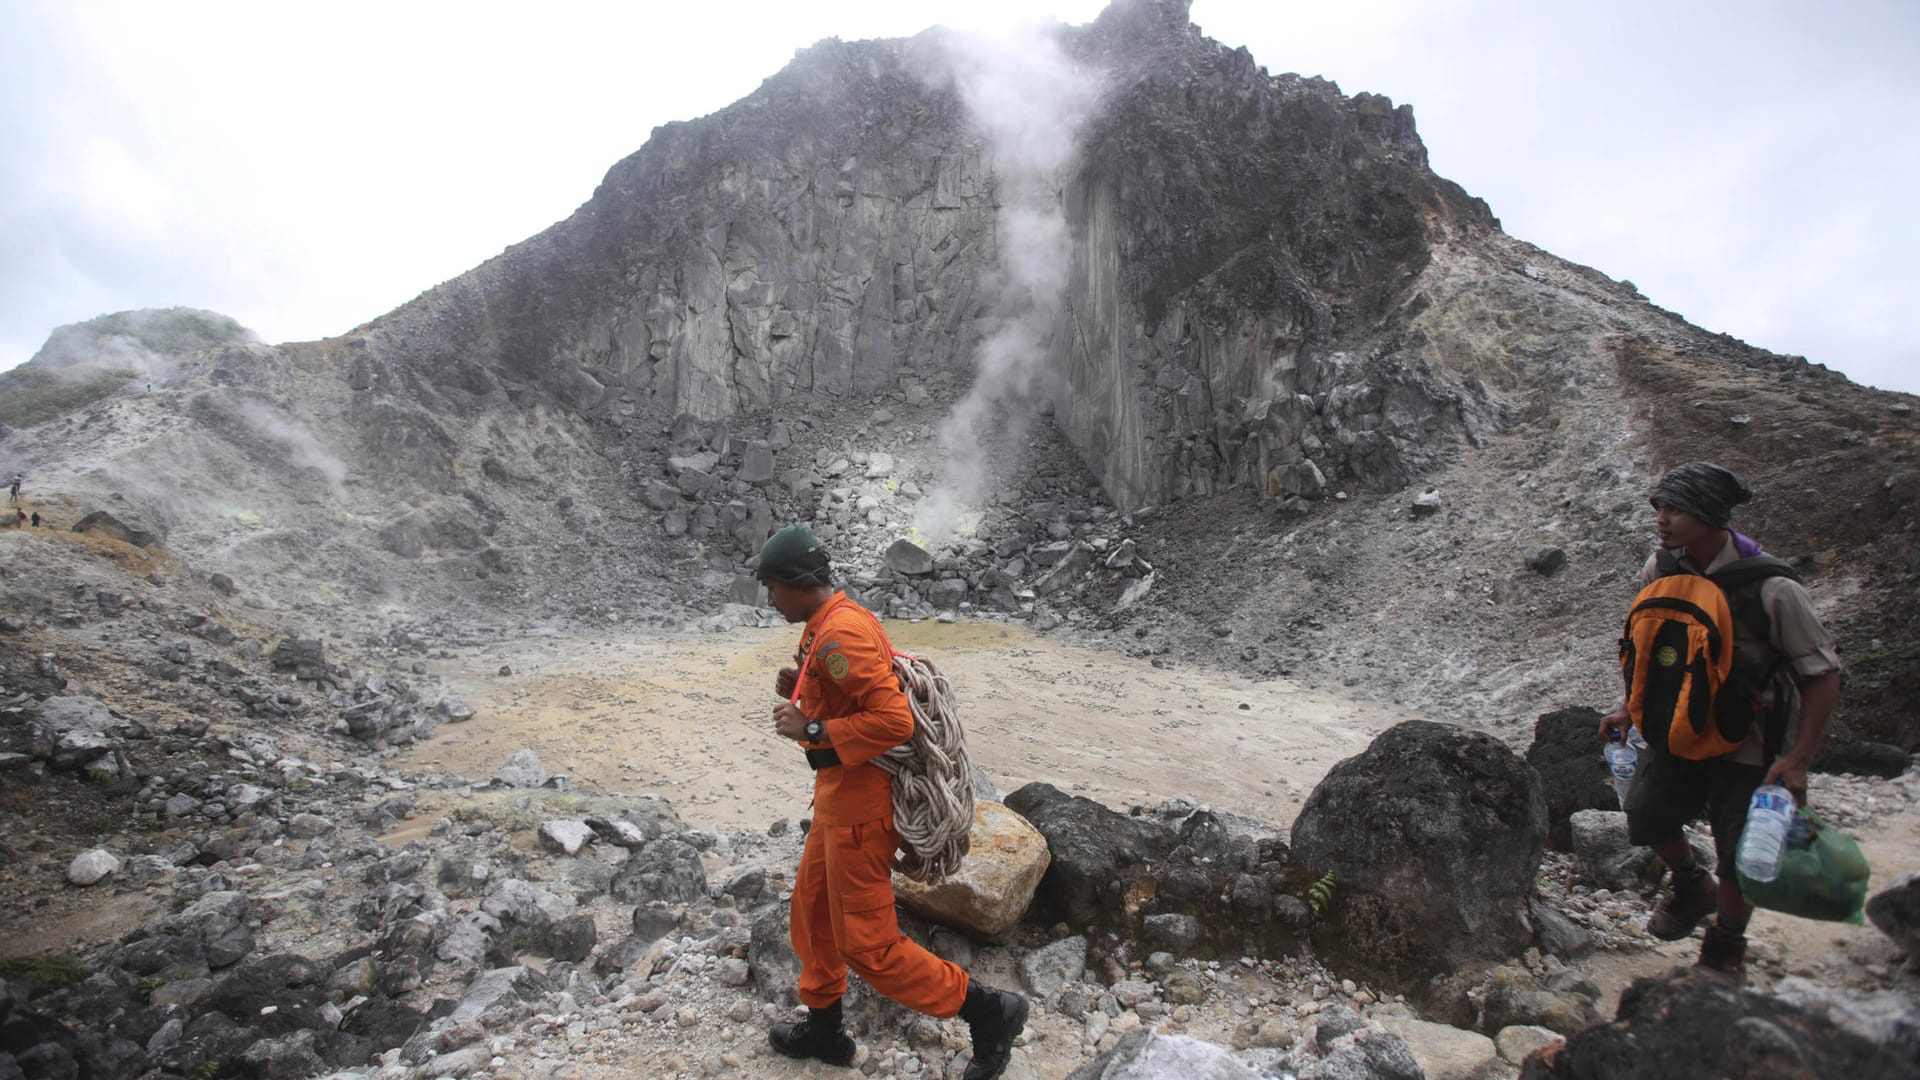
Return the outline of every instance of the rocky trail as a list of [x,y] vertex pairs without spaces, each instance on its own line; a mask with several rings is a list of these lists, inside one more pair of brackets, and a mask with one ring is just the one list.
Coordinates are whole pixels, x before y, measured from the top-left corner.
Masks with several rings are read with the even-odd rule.
[[[93,1063],[144,1060],[169,1071],[311,1076],[372,1050],[379,1077],[813,1076],[764,1047],[765,1025],[784,1016],[782,888],[798,858],[807,778],[763,729],[767,683],[792,642],[790,629],[496,636],[486,632],[313,654],[280,642],[240,606],[152,563],[110,558],[126,545],[12,533],[14,561],[86,579],[62,591],[50,619],[10,624],[8,656],[33,657],[31,670],[8,673],[6,809],[20,824],[0,869],[9,993],[43,1025],[66,1016],[68,1056]],[[1375,984],[1321,958],[1313,945],[1243,952],[1029,920],[1005,944],[983,944],[908,916],[909,930],[988,980],[1041,1001],[1009,1076],[1061,1077],[1102,1057],[1214,1052],[1302,1075],[1335,1075],[1349,1057],[1386,1076],[1406,1054],[1430,1076],[1517,1076],[1523,1053],[1613,1009],[1630,981],[1687,962],[1692,945],[1655,943],[1643,930],[1654,883],[1604,828],[1545,858],[1534,897],[1561,917],[1508,961],[1426,987]],[[1005,621],[890,622],[900,644],[937,656],[962,689],[978,763],[1002,794],[1047,786],[1175,826],[1215,817],[1253,835],[1282,835],[1328,770],[1413,713],[1300,686],[1083,647]],[[1915,988],[1897,947],[1878,931],[1760,915],[1754,927],[1754,985],[1905,995]],[[1863,839],[1880,881],[1919,869],[1920,773],[1893,780],[1818,776],[1815,803]],[[965,1025],[920,1020],[860,994],[851,1010],[867,1074],[957,1076],[966,1061]],[[402,746],[362,725],[375,689],[420,713]]]

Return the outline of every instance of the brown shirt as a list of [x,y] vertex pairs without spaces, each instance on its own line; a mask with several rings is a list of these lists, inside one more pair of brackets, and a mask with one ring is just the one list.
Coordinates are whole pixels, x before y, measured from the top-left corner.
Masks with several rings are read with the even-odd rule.
[[[1776,678],[1776,692],[1789,695],[1788,724],[1783,747],[1792,748],[1797,734],[1799,711],[1797,684],[1802,680],[1842,669],[1835,642],[1814,611],[1811,596],[1802,584],[1784,576],[1765,580],[1760,587],[1760,602],[1770,622],[1769,646],[1791,678]],[[1712,573],[1740,558],[1730,534],[1726,543],[1705,568],[1700,568],[1680,550],[1674,550],[1683,568],[1696,572]],[[1737,763],[1764,764],[1764,732],[1757,726],[1733,757]],[[1657,553],[1648,559],[1642,571],[1642,587],[1659,578]],[[1736,619],[1735,638],[1744,638],[1748,630]]]

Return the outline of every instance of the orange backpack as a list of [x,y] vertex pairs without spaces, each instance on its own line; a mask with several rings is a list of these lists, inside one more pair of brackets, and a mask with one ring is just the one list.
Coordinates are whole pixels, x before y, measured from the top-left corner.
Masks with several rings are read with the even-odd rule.
[[[1685,571],[1670,553],[1662,551],[1657,566],[1660,576],[1640,591],[1632,603],[1620,643],[1620,663],[1627,690],[1627,711],[1642,737],[1676,757],[1699,761],[1731,754],[1748,738],[1756,715],[1756,696],[1767,688],[1773,672],[1749,670],[1735,661],[1734,628],[1736,614],[1763,643],[1769,641],[1768,621],[1758,599],[1758,584],[1770,577],[1784,576],[1800,580],[1789,564],[1765,554],[1736,560],[1709,576]],[[1775,752],[1776,733],[1768,731],[1769,753]]]

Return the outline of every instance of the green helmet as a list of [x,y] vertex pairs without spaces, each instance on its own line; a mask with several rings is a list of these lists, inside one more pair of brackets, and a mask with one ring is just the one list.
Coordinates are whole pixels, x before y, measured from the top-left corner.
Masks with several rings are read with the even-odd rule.
[[782,529],[773,534],[761,549],[754,577],[762,580],[771,579],[794,584],[811,585],[826,585],[830,583],[829,556],[823,544],[810,528],[804,525],[794,525]]

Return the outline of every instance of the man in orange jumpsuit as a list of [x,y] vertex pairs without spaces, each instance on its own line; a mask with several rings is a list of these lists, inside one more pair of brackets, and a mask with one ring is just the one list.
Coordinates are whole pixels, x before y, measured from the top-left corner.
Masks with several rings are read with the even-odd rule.
[[891,646],[874,616],[831,586],[830,560],[823,545],[806,526],[792,526],[775,533],[762,549],[755,574],[768,589],[768,603],[790,622],[806,624],[795,666],[780,670],[774,687],[783,700],[772,710],[776,734],[800,742],[815,773],[814,817],[794,883],[790,919],[792,945],[802,965],[797,994],[810,1011],[806,1021],[774,1025],[769,1040],[780,1054],[848,1066],[856,1048],[842,1028],[842,1001],[850,968],[879,993],[914,1010],[942,1019],[958,1015],[969,1023],[974,1048],[965,1080],[989,1080],[1002,1074],[1030,1010],[1025,998],[976,983],[964,970],[926,950],[899,932],[890,872],[900,838],[894,827],[890,776],[870,760],[909,739],[914,731],[913,713],[893,671]]

